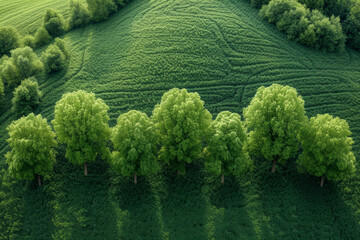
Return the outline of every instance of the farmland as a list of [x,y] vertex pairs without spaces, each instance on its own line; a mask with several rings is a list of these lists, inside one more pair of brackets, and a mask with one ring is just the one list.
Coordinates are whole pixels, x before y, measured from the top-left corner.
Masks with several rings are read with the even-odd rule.
[[[73,30],[62,36],[71,55],[67,71],[37,77],[44,98],[35,112],[50,120],[54,118],[54,106],[64,93],[81,89],[93,92],[109,105],[110,126],[115,127],[117,116],[130,110],[140,110],[150,115],[164,92],[174,87],[187,89],[199,93],[207,109],[215,116],[221,111],[227,110],[241,114],[259,87],[277,83],[294,87],[304,99],[307,116],[314,116],[319,113],[328,113],[347,120],[355,142],[354,151],[356,157],[360,158],[360,53],[348,48],[342,53],[327,53],[307,48],[289,40],[273,26],[258,16],[258,11],[243,0],[134,0],[106,21]],[[286,167],[280,167],[275,175],[270,174],[270,166],[261,159],[254,159],[254,170],[244,176],[225,178],[225,185],[204,170],[202,162],[193,163],[184,176],[169,175],[165,168],[161,174],[139,178],[137,185],[132,184],[131,177],[122,177],[113,173],[106,162],[99,160],[89,165],[89,177],[82,176],[82,169],[69,163],[65,158],[64,146],[59,147],[54,172],[44,178],[44,187],[36,188],[35,182],[15,180],[8,175],[4,155],[8,150],[6,128],[15,118],[10,110],[13,89],[7,88],[0,112],[0,164],[2,183],[0,190],[0,239],[360,239],[360,183],[359,174],[347,181],[336,183],[326,182],[323,190],[318,187],[319,179],[296,173],[295,157]],[[23,35],[35,32],[46,9],[55,7],[67,17],[67,2],[59,0],[13,1],[0,0],[0,26],[14,25]],[[39,57],[44,48],[35,50]]]

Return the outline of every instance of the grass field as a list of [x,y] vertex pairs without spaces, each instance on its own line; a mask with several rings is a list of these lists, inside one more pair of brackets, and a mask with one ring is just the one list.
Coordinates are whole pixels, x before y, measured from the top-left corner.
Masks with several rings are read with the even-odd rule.
[[[198,92],[209,110],[214,116],[221,111],[228,110],[242,114],[243,107],[248,105],[260,85],[268,86],[274,83],[286,84],[296,88],[303,97],[308,117],[321,113],[327,113],[347,119],[355,141],[354,149],[356,156],[360,158],[360,53],[347,48],[344,54],[332,54],[312,50],[288,40],[284,34],[258,16],[258,10],[254,9],[244,0],[133,0],[129,5],[103,23],[95,24],[69,32],[63,36],[71,54],[71,60],[67,71],[37,78],[44,98],[37,111],[52,121],[55,102],[66,92],[81,89],[94,92],[110,106],[110,125],[114,127],[117,116],[131,109],[141,110],[149,114],[164,92],[173,87],[183,88]],[[161,174],[147,178],[141,176],[137,185],[132,184],[132,178],[118,176],[111,172],[107,163],[100,160],[89,165],[89,177],[83,177],[81,167],[71,165],[64,157],[64,146],[60,147],[54,173],[44,179],[44,187],[36,188],[35,182],[14,180],[7,175],[4,154],[8,151],[6,127],[14,118],[10,112],[11,90],[8,89],[4,105],[0,111],[0,163],[2,182],[0,190],[0,239],[212,239],[360,239],[360,184],[359,173],[351,180],[339,183],[326,182],[323,189],[318,188],[319,179],[296,173],[295,157],[287,167],[278,167],[276,175],[270,173],[271,166],[260,159],[255,159],[255,170],[245,176],[225,179],[225,184],[221,185],[220,180],[206,173],[201,162],[191,165],[185,176],[171,176],[165,169]],[[44,11],[49,7],[59,9],[66,17],[68,4],[63,0],[10,1],[0,0],[0,25],[15,25],[22,33],[33,32],[40,23]]]

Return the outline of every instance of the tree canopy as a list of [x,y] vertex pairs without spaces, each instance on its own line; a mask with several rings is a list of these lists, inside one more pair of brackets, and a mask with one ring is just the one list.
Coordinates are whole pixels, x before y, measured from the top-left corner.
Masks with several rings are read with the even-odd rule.
[[[32,113],[27,116],[12,122],[7,128],[10,137],[7,140],[11,149],[6,155],[6,161],[9,166],[9,172],[15,177],[19,179],[26,179],[30,180],[34,178],[35,175],[39,175],[43,176],[47,174],[52,170],[55,159],[55,152],[54,147],[58,145],[55,139],[55,134],[52,130],[51,127],[41,115],[35,115]],[[41,185],[40,181],[38,185]]]
[[126,176],[134,175],[134,181],[136,184],[136,175],[147,175],[155,173],[159,170],[159,164],[157,160],[157,135],[154,124],[146,114],[138,111],[133,110],[120,116],[117,120],[117,125],[112,130],[112,135],[111,139],[114,146],[114,151],[112,154],[112,165],[116,171]]
[[61,35],[65,32],[65,22],[63,16],[55,10],[51,9],[48,9],[45,14],[43,18],[43,23],[44,27],[49,34],[54,37]]
[[159,155],[160,160],[170,164],[172,166],[180,173],[185,173],[185,169],[186,163],[190,163],[199,157],[203,149],[204,137],[205,137],[211,122],[211,115],[204,107],[204,103],[200,98],[199,93],[188,93],[186,89],[181,89],[174,88],[165,93],[162,97],[161,103],[155,106],[152,118],[159,133],[161,148]]
[[296,89],[288,86],[283,86],[278,84],[274,84],[269,87],[260,87],[251,101],[249,106],[244,109],[244,116],[246,120],[246,124],[250,131],[249,142],[249,150],[252,155],[260,155],[269,161],[273,161],[273,173],[275,170],[275,162],[285,164],[287,160],[297,152],[299,145],[298,135],[304,124],[306,119],[304,107],[304,102],[301,96],[298,95]]
[[240,175],[247,171],[252,166],[252,161],[245,149],[245,144],[247,144],[247,134],[243,126],[240,115],[236,113],[232,113],[228,111],[224,111],[219,113],[215,120],[211,123],[207,150],[205,151],[207,156],[205,164],[206,168],[217,175]]
[[[335,118],[328,114],[318,115],[316,117],[312,117],[306,127],[301,134],[301,141],[303,150],[298,160],[299,167],[300,171],[304,170],[310,174],[315,176],[326,178],[330,180],[339,180],[349,178],[355,171],[355,157],[351,150],[352,149],[353,139],[350,137],[351,133],[347,122],[337,117]],[[321,187],[323,183],[323,178],[322,178]]]
[[17,31],[14,27],[0,27],[0,57],[4,54],[9,54],[11,50],[15,49],[19,47],[20,47],[20,36]]
[[96,98],[94,93],[88,93],[82,90],[64,94],[60,100],[56,103],[54,120],[52,122],[59,142],[67,145],[65,158],[66,157],[71,163],[80,165],[84,164],[86,175],[87,173],[86,163],[94,161],[97,155],[101,154],[106,158],[110,157],[110,153],[107,144],[110,137],[110,129],[108,124],[109,118],[107,111],[109,108],[102,99]]

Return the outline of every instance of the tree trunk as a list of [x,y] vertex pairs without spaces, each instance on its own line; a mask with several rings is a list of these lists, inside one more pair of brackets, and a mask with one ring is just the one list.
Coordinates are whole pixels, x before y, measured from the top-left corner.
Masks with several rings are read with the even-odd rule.
[[134,177],[134,184],[137,184],[137,176],[135,172]]
[[324,181],[324,176],[322,176],[321,179],[320,187],[323,187]]
[[38,183],[39,186],[43,185],[42,184],[41,180],[41,176],[39,175],[37,175]]
[[224,174],[222,174],[221,182],[223,185],[224,181]]
[[88,175],[87,164],[88,163],[84,163],[84,175],[87,176]]
[[275,173],[276,164],[276,160],[273,160],[273,163],[271,172],[274,173]]

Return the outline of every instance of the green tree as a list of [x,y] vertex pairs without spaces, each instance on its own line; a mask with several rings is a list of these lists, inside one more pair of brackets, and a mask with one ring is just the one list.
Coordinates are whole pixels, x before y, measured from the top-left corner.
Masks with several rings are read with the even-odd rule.
[[34,77],[22,81],[21,85],[17,87],[14,91],[14,96],[12,100],[12,111],[19,117],[26,115],[34,111],[40,102],[41,100],[42,94],[40,90],[37,82],[35,78]]
[[7,128],[9,136],[7,140],[11,149],[11,150],[5,154],[7,164],[9,165],[9,172],[15,177],[19,179],[23,179],[32,180],[37,174],[39,187],[41,184],[41,177],[49,173],[53,168],[56,153],[54,149],[57,145],[55,138],[55,134],[52,130],[51,127],[41,115],[35,115],[32,113],[27,116],[12,122]]
[[204,138],[207,134],[208,129],[211,122],[211,115],[204,107],[204,103],[200,98],[199,93],[188,93],[186,89],[181,90],[174,88],[165,93],[162,97],[161,103],[155,106],[152,117],[160,137],[160,143],[162,146],[159,155],[160,160],[168,163],[178,171],[178,174],[185,173],[185,169],[186,163],[190,163],[200,156],[203,150]]
[[211,123],[209,137],[208,146],[205,151],[206,160],[205,165],[207,169],[217,175],[222,175],[222,179],[221,182],[224,183],[224,175],[241,175],[251,168],[252,164],[252,161],[245,149],[245,145],[247,144],[247,134],[243,126],[240,115],[236,113],[232,113],[228,111],[224,111],[219,113],[216,119]]
[[79,1],[70,0],[69,2],[69,6],[70,14],[68,21],[69,28],[71,29],[82,26],[87,25],[90,21],[90,15],[89,10],[88,10],[86,5]]
[[117,125],[112,130],[112,135],[111,139],[115,150],[112,155],[112,165],[116,171],[126,176],[134,175],[134,183],[137,183],[137,175],[147,175],[155,173],[159,170],[159,165],[157,159],[157,134],[153,123],[147,115],[138,111],[133,110],[120,116],[117,120]]
[[4,54],[9,54],[11,50],[16,48],[20,47],[20,36],[17,31],[14,27],[0,27],[0,57]]
[[22,42],[23,42],[23,46],[27,46],[34,49],[36,46],[36,41],[34,36],[30,35],[25,35],[27,36],[23,37]]
[[117,11],[117,7],[113,0],[86,0],[90,14],[90,18],[95,22],[100,22],[108,19],[109,15],[112,13]]
[[48,32],[44,27],[40,27],[36,32],[34,37],[35,39],[35,45],[38,47],[48,44],[51,40],[52,38]]
[[43,18],[43,25],[46,30],[50,35],[54,37],[62,35],[65,31],[65,22],[63,16],[55,10],[51,9],[48,9],[45,14]]
[[351,150],[354,142],[350,136],[351,134],[348,123],[338,117],[334,118],[330,114],[320,115],[320,114],[315,117],[312,117],[309,122],[300,135],[303,150],[298,160],[299,171],[305,171],[314,176],[321,177],[321,181],[320,186],[322,187],[324,182],[324,178],[331,180],[339,180],[349,178],[355,171],[355,157]]
[[1,76],[0,78],[0,104],[2,102],[4,95],[4,86]]
[[42,61],[43,61],[46,72],[49,73],[60,71],[66,68],[68,64],[69,60],[69,54],[65,47],[64,41],[60,38],[56,38],[55,43],[49,46],[46,50],[42,55]]
[[304,107],[304,102],[301,96],[298,95],[296,89],[288,86],[283,86],[278,84],[274,84],[269,87],[260,87],[257,91],[249,106],[244,109],[244,116],[246,120],[246,126],[251,130],[249,138],[249,152],[254,155],[259,155],[263,157],[267,160],[273,162],[272,171],[274,174],[277,161],[284,165],[289,158],[297,153],[299,145],[298,135],[304,124],[306,119]]
[[10,85],[16,85],[21,82],[21,80],[31,77],[43,71],[43,63],[39,60],[37,56],[30,47],[25,47],[23,48],[18,48],[11,51],[11,57],[3,62],[1,66],[1,70],[0,74],[3,79]]
[[73,164],[84,165],[84,171],[87,176],[87,163],[95,161],[97,155],[100,154],[106,158],[110,158],[110,153],[107,144],[110,137],[110,129],[108,124],[109,118],[107,111],[109,108],[102,99],[96,98],[94,93],[88,93],[82,90],[64,94],[60,100],[56,103],[54,120],[52,122],[56,133],[58,137],[58,141],[67,145],[65,157]]

